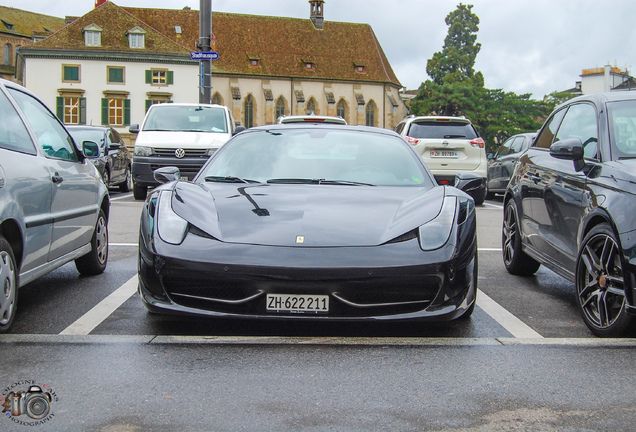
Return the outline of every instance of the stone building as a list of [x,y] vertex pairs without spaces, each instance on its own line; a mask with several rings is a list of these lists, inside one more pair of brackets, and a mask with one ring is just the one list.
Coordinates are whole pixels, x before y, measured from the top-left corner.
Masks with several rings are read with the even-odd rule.
[[28,45],[34,42],[45,38],[61,28],[65,25],[65,19],[30,12],[5,6],[0,6],[0,77],[12,81],[16,81],[15,76],[16,52],[18,48]]
[[[279,115],[314,113],[320,115],[340,115],[350,123],[392,128],[406,115],[408,109],[398,94],[401,87],[370,25],[328,21],[324,19],[324,0],[311,0],[309,4],[310,19],[305,19],[213,12],[212,25],[215,41],[213,49],[219,53],[219,59],[212,62],[212,102],[230,106],[237,123],[248,127],[273,123]],[[199,62],[190,58],[191,51],[195,51],[199,36],[199,12],[188,7],[180,10],[122,7],[106,1],[46,39],[19,50],[22,60],[20,73],[25,85],[56,110],[66,124],[110,124],[126,136],[128,124],[141,123],[149,104],[164,102],[199,102]]]

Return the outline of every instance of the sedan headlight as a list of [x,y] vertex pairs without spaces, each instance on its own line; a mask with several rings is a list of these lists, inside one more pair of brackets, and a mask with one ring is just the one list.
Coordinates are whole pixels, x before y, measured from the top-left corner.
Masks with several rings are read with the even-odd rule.
[[441,248],[448,240],[452,230],[455,218],[457,199],[454,197],[445,197],[441,211],[434,219],[419,227],[419,239],[422,250],[429,251],[435,250]]
[[153,152],[152,148],[150,147],[141,146],[135,145],[134,150],[134,155],[137,156],[151,156]]
[[183,240],[185,236],[188,222],[175,213],[172,208],[172,192],[168,191],[163,191],[160,195],[157,212],[157,230],[160,237],[163,241],[172,244],[180,244]]

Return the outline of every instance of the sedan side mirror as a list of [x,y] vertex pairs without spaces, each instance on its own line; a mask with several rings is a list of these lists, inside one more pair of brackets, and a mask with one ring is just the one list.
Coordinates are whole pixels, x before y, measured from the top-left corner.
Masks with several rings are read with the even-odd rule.
[[570,138],[558,141],[552,144],[550,148],[550,155],[558,159],[571,160],[574,162],[574,167],[577,172],[582,170],[585,165],[583,144],[579,138]]
[[86,158],[96,158],[100,156],[100,154],[99,147],[97,143],[92,141],[84,141],[82,144],[82,152]]
[[139,124],[132,124],[134,125],[130,125],[129,130],[130,133],[135,133],[135,134],[139,133]]
[[160,183],[165,183],[178,180],[180,179],[180,171],[178,167],[168,166],[169,167],[164,167],[154,170],[153,175],[156,181]]
[[234,135],[235,135],[247,129],[243,126],[236,126],[235,130],[233,134]]

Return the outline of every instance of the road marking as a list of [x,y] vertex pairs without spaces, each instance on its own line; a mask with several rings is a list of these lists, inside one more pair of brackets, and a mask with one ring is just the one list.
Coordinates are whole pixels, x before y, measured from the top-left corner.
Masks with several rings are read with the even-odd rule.
[[109,243],[109,246],[122,247],[137,247],[139,246],[138,243]]
[[478,252],[502,252],[502,248],[478,248]]
[[108,317],[137,291],[138,281],[138,276],[135,275],[116,290],[73,323],[61,332],[60,335],[87,335]]
[[582,338],[436,338],[418,337],[414,338],[404,337],[289,337],[267,336],[172,336],[150,335],[65,335],[43,334],[0,334],[0,344],[25,343],[40,345],[44,343],[87,344],[111,344],[115,343],[180,345],[189,344],[228,345],[245,346],[268,345],[283,345],[296,346],[300,345],[319,346],[409,346],[413,347],[422,346],[460,347],[467,346],[495,347],[516,346],[543,346],[597,348],[636,348],[636,339],[632,338],[615,339],[611,338],[602,339],[593,337]]
[[492,299],[486,294],[480,290],[478,290],[477,301],[477,305],[516,338],[544,338],[542,336]]
[[123,194],[125,195],[120,195],[110,199],[111,203],[113,201],[116,201],[128,198],[132,196],[132,191],[131,193]]
[[[498,205],[489,203],[487,203],[486,202],[482,204],[482,208],[490,210],[503,210],[503,206],[502,205]],[[479,208],[478,206],[477,208]]]

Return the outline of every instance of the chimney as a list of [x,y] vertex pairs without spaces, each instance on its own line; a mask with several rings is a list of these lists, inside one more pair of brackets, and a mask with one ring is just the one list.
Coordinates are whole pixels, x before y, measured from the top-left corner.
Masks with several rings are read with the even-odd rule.
[[324,0],[310,0],[309,2],[311,7],[310,14],[310,18],[314,25],[316,29],[321,30],[323,29],[324,15],[323,17],[324,4]]
[[95,8],[96,8],[107,2],[109,0],[95,0]]

